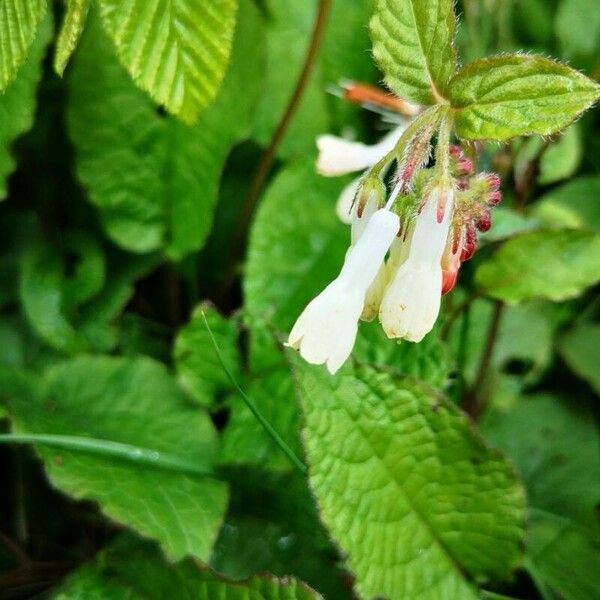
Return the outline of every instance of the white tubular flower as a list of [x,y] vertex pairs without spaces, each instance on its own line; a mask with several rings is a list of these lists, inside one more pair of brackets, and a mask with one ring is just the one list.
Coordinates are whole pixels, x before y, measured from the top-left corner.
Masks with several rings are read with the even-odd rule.
[[396,271],[382,300],[379,315],[383,328],[389,338],[403,338],[418,343],[433,328],[440,309],[442,286],[442,275],[441,260],[447,240],[454,207],[454,191],[449,188],[436,188],[427,200],[416,220],[410,243],[408,256]]
[[300,351],[301,356],[310,364],[325,364],[331,374],[335,374],[350,355],[355,341],[359,319],[363,310],[366,294],[382,265],[386,254],[399,229],[399,219],[397,215],[385,209],[380,209],[373,214],[356,244],[352,246],[346,255],[344,264],[337,278],[308,304],[296,322],[289,336],[288,345]]
[[337,176],[364,170],[374,165],[384,156],[394,148],[407,126],[409,121],[406,122],[389,132],[378,144],[368,145],[327,134],[319,136],[316,141],[319,152],[316,167],[320,174],[326,176]]

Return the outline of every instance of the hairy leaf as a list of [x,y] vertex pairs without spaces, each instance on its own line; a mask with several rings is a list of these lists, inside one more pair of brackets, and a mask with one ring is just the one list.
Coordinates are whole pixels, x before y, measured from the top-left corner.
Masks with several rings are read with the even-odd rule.
[[309,465],[309,478],[324,522],[348,557],[348,565],[356,576],[356,588],[361,597],[370,598],[467,600],[478,596],[464,573],[480,578],[506,577],[519,561],[524,519],[524,494],[509,465],[497,454],[490,452],[472,430],[466,418],[443,398],[433,394],[426,386],[396,378],[372,368],[359,369],[355,376],[348,368],[340,377],[331,377],[322,369],[308,366],[297,361],[299,386],[304,416],[303,434]]
[[39,25],[46,10],[47,4],[46,0],[0,0],[0,54],[0,92],[4,91],[16,75],[19,68],[25,61],[28,52],[38,31]]
[[62,76],[69,60],[78,42],[84,27],[91,0],[66,0],[67,3],[66,12],[64,16],[59,35],[57,39],[54,60],[54,68],[57,73]]
[[425,2],[418,0],[377,0],[374,14],[370,25],[374,56],[384,74],[386,83],[398,96],[415,103],[427,105],[437,103],[446,94],[448,83],[454,73],[456,66],[456,53],[453,47],[456,21],[454,13],[452,0],[432,0]]
[[[16,74],[15,78],[0,95],[0,201],[7,196],[6,180],[15,167],[15,162],[10,152],[10,145],[19,135],[30,129],[33,123],[36,101],[36,89],[42,73],[41,63],[48,43],[51,37],[52,23],[51,18],[47,17],[41,24],[26,61]],[[2,57],[2,35],[0,31],[0,57]],[[3,1],[6,5],[8,0],[0,0],[0,15]],[[0,18],[0,29],[4,19]]]
[[458,135],[467,140],[504,140],[520,135],[542,134],[547,135],[560,131],[572,122],[600,97],[600,86],[580,73],[567,66],[542,57],[517,54],[493,57],[475,61],[465,67],[453,78],[449,88],[449,99],[455,111],[455,122]]
[[[147,358],[99,357],[87,356],[60,363],[46,372],[42,391],[32,397],[16,395],[8,399],[7,405],[17,433],[37,433],[79,436],[131,445],[170,455],[202,467],[210,467],[217,449],[216,433],[208,415],[189,405],[163,365]],[[189,554],[207,560],[224,514],[227,497],[226,484],[215,479],[175,470],[161,469],[95,453],[38,446],[38,451],[44,462],[49,478],[55,486],[78,499],[95,500],[108,517],[131,527],[145,536],[156,539],[171,558],[177,559]]]
[[205,567],[201,567],[191,561],[186,561],[173,565],[167,565],[153,546],[122,536],[103,553],[95,564],[84,567],[70,576],[53,597],[54,600],[87,600],[91,598],[98,600],[162,600],[166,598],[192,598],[196,600],[298,600],[318,600],[322,597],[300,581],[292,578],[279,579],[269,575],[256,576],[245,582],[227,581]]
[[[250,66],[262,56],[262,28],[257,10],[244,0],[241,7],[241,17],[234,45],[232,61],[220,94],[195,127],[188,127],[174,119],[161,116],[149,100],[131,82],[127,74],[118,63],[106,39],[93,19],[87,26],[73,68],[68,116],[71,135],[76,146],[78,175],[89,189],[91,202],[97,207],[108,236],[125,249],[141,253],[163,248],[172,258],[178,259],[202,246],[210,230],[220,174],[232,144],[247,134],[260,82]],[[245,89],[240,99],[239,89]]]
[[495,255],[479,267],[476,274],[476,281],[481,290],[492,297],[512,303],[534,298],[545,298],[556,301],[575,297],[588,287],[600,280],[600,235],[588,231],[572,230],[538,231],[522,235],[505,243]]
[[120,60],[137,84],[171,112],[187,123],[195,123],[200,114],[215,97],[225,74],[231,50],[238,0],[214,0],[210,2],[182,2],[175,0],[99,0],[100,10],[105,28],[115,42]]

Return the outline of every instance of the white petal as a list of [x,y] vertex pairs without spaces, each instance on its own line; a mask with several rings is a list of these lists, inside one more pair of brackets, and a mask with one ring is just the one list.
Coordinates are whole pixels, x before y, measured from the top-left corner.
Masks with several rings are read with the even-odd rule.
[[403,124],[387,134],[378,144],[368,145],[358,142],[351,141],[332,135],[322,135],[317,138],[317,145],[319,152],[316,168],[319,173],[326,176],[335,176],[364,170],[372,166],[393,149],[407,125]]
[[418,342],[433,328],[439,312],[441,300],[442,273],[440,266],[429,269],[421,268],[415,265],[409,260],[402,265],[391,282],[382,300],[379,315],[382,326],[387,336],[391,338],[404,338],[411,341]]
[[361,181],[361,177],[357,177],[343,189],[338,199],[336,206],[336,212],[341,222],[345,224],[350,224],[352,221],[352,209],[353,203]]

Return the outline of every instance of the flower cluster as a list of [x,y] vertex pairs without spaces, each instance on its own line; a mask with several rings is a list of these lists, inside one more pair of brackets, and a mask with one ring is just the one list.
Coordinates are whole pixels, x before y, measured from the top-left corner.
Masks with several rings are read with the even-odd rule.
[[[430,156],[430,143],[435,127],[425,120],[423,127],[408,131],[413,125],[406,119],[377,144],[370,146],[329,135],[319,136],[317,170],[324,175],[331,176],[367,170],[343,190],[336,210],[343,221],[351,224],[351,243],[339,275],[301,313],[289,335],[288,345],[298,350],[303,358],[313,364],[325,364],[333,375],[350,356],[357,333],[359,320],[374,320],[377,316],[387,337],[419,342],[432,329],[439,314],[442,295],[454,287],[461,263],[470,258],[475,252],[477,231],[487,231],[491,225],[490,208],[500,201],[500,180],[496,174],[474,174],[474,165],[458,146],[451,146],[439,133],[435,167],[424,168]],[[393,164],[393,173],[387,182],[384,170]]]

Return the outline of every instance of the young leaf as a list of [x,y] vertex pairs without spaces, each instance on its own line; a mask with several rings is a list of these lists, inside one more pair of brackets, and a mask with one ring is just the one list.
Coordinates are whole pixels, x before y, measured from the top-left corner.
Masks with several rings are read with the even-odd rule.
[[[26,61],[18,71],[14,79],[0,95],[0,200],[4,199],[7,193],[6,184],[6,179],[15,167],[15,162],[10,153],[10,144],[21,134],[30,129],[33,123],[36,101],[36,90],[42,71],[42,61],[46,47],[50,40],[52,33],[52,21],[50,16],[42,21]],[[0,71],[2,68],[2,41],[0,41]],[[0,18],[0,29],[4,23],[4,18]],[[4,39],[1,31],[0,40]]]
[[399,96],[414,103],[428,105],[438,103],[446,94],[448,82],[454,74],[456,66],[456,52],[453,46],[456,22],[452,0],[378,0],[370,26],[375,58],[384,74],[386,84]]
[[[204,413],[189,405],[163,365],[147,358],[100,357],[86,356],[63,362],[47,370],[41,390],[36,394],[11,395],[6,402],[16,433],[70,435],[134,446],[159,454],[163,453],[199,467],[210,468],[217,449],[217,437],[210,418]],[[174,469],[161,469],[89,451],[36,446],[54,486],[79,499],[95,500],[108,517],[133,528],[145,536],[158,540],[169,557],[177,559],[189,554],[206,561],[222,520],[227,500],[227,490],[224,482]]]
[[489,260],[480,265],[476,274],[476,281],[481,290],[491,297],[511,303],[536,298],[543,298],[559,301],[578,296],[585,289],[600,280],[600,236],[593,232],[577,230],[537,231],[522,235],[509,241]]
[[253,70],[256,60],[262,57],[263,29],[257,9],[248,0],[241,4],[242,15],[236,33],[231,64],[219,95],[194,128],[188,127],[173,118],[161,116],[147,96],[137,89],[119,63],[96,19],[89,19],[73,67],[68,115],[69,130],[75,144],[78,175],[89,190],[91,202],[98,208],[102,222],[110,238],[123,248],[137,252],[147,252],[163,248],[173,259],[179,259],[202,246],[210,230],[220,175],[226,158],[233,143],[247,135],[261,81]]
[[15,77],[19,68],[24,62],[31,45],[38,31],[38,27],[46,10],[47,4],[46,0],[0,0],[0,45],[0,92],[3,92]]
[[309,479],[324,522],[348,557],[348,565],[355,574],[357,592],[364,598],[384,597],[399,600],[423,599],[470,600],[478,597],[474,587],[465,574],[482,579],[507,577],[519,560],[523,534],[524,494],[510,466],[501,456],[488,450],[456,408],[425,385],[406,381],[369,367],[333,378],[323,370],[296,361],[304,420],[303,436],[309,464]]
[[54,60],[54,68],[57,73],[62,76],[69,60],[78,42],[84,27],[91,0],[67,0],[66,12],[64,16],[59,35],[57,39]]
[[175,2],[171,0],[99,0],[100,10],[105,28],[116,45],[119,58],[137,84],[171,112],[187,123],[195,123],[200,114],[215,97],[226,71],[231,50],[238,0],[218,0],[210,2]]
[[167,564],[152,545],[142,543],[129,536],[121,536],[102,554],[95,564],[84,567],[70,576],[52,598],[56,600],[120,599],[137,600],[163,600],[167,598],[185,598],[197,600],[305,600],[322,600],[320,595],[295,578],[278,578],[268,575],[255,576],[244,582],[235,582],[224,579],[214,572],[191,561],[184,561],[174,565]]
[[580,73],[567,66],[539,56],[517,55],[505,55],[477,60],[463,68],[452,80],[449,87],[449,99],[455,111],[455,122],[457,134],[466,140],[506,140],[515,136],[536,134],[549,135],[560,131],[572,122],[600,97],[600,86]]

